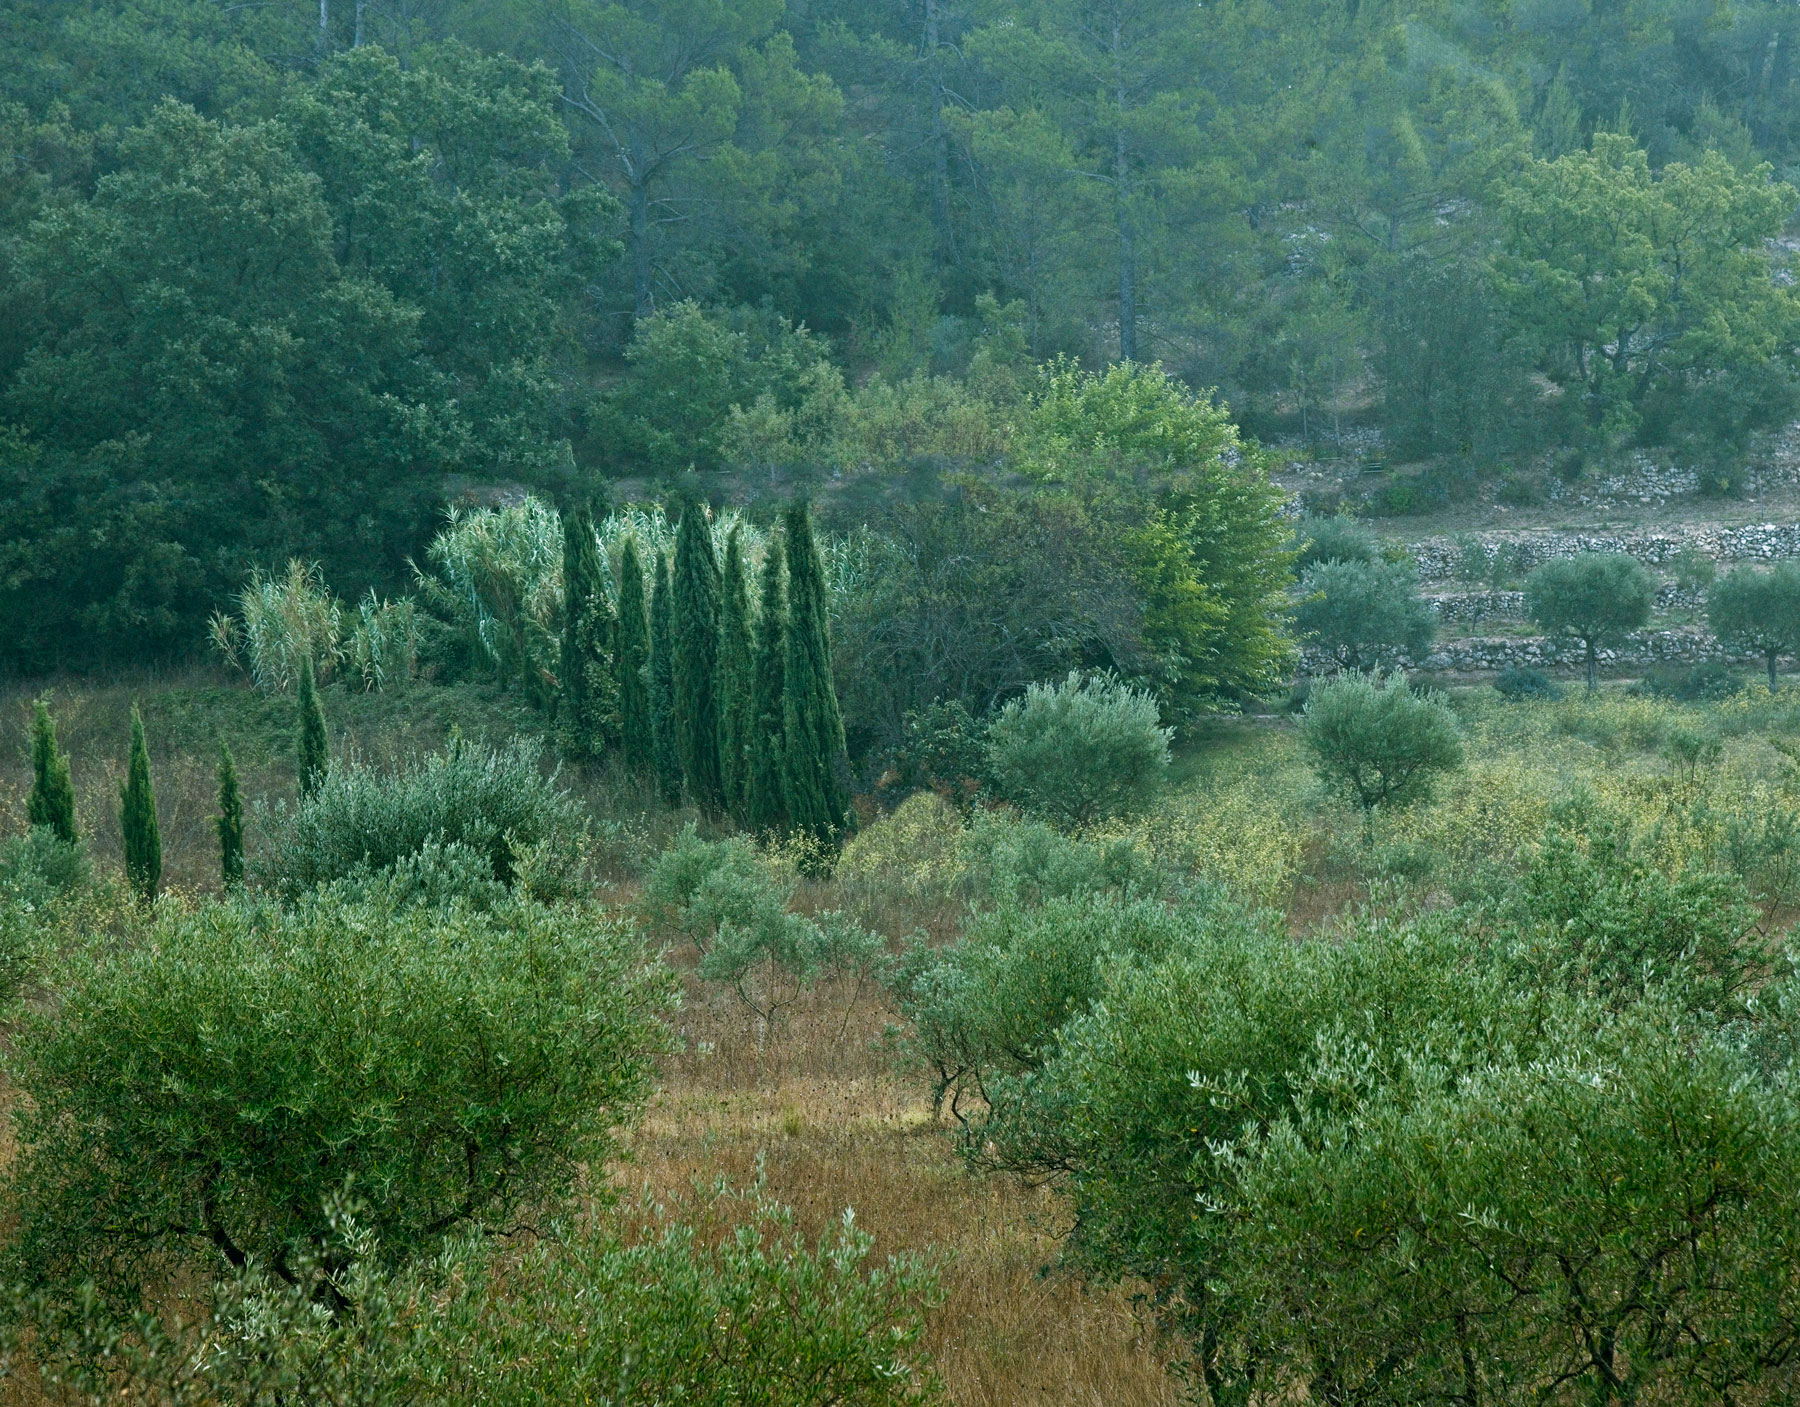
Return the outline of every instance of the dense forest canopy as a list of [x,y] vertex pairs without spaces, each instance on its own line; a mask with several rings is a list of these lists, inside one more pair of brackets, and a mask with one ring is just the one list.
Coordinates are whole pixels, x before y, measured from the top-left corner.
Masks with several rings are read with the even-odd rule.
[[1380,430],[1389,457],[1438,457],[1475,476],[1513,456],[1663,442],[1729,476],[1751,436],[1793,409],[1797,311],[1780,238],[1798,198],[1784,178],[1800,167],[1800,13],[1774,0],[1310,0],[1037,0],[633,0],[3,0],[0,20],[0,656],[15,670],[191,650],[205,618],[249,573],[300,553],[350,593],[398,586],[459,493],[516,486],[583,499],[606,477],[656,482],[692,469],[785,484],[872,469],[921,534],[944,497],[919,485],[973,474],[968,493],[1055,481],[1094,523],[1120,495],[1079,465],[1107,433],[1069,403],[1069,369],[1158,363],[1257,438],[1342,442],[1348,426]]

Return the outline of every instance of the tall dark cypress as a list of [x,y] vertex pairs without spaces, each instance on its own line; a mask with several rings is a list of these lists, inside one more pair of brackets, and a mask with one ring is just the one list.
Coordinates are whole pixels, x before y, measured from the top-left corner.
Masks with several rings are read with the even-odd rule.
[[682,772],[676,736],[675,709],[673,620],[670,603],[672,589],[666,557],[660,549],[655,558],[650,610],[651,651],[649,677],[652,770],[665,803],[677,804],[681,798]]
[[561,646],[558,726],[564,748],[577,756],[598,757],[617,741],[617,687],[610,660],[615,646],[614,621],[592,519],[586,510],[571,510],[564,514],[564,625]]
[[789,830],[784,775],[786,765],[784,699],[787,617],[783,586],[783,552],[780,542],[771,540],[761,572],[759,609],[756,623],[751,712],[752,722],[747,751],[746,809],[745,826],[756,834],[781,835]]
[[732,816],[744,824],[747,815],[748,763],[747,750],[752,727],[754,679],[750,609],[740,530],[734,527],[728,539],[722,578],[719,659],[720,770],[725,806]]
[[243,881],[244,873],[243,826],[242,800],[233,757],[227,744],[221,739],[217,773],[219,813],[214,821],[219,842],[221,881],[227,889]]
[[719,809],[724,799],[719,750],[721,728],[719,691],[720,595],[719,570],[704,509],[691,498],[684,506],[679,523],[672,586],[674,720],[682,773],[691,799],[709,810]]
[[787,577],[788,615],[784,686],[785,759],[784,776],[790,827],[828,845],[842,839],[850,824],[849,768],[839,703],[835,691],[822,563],[813,538],[808,508],[800,502],[783,513]]
[[313,665],[309,659],[301,673],[297,703],[297,722],[296,756],[300,795],[311,796],[323,782],[329,770],[330,762],[328,734],[322,704],[317,689]]
[[32,738],[33,785],[26,804],[30,826],[47,826],[60,841],[72,844],[77,840],[75,801],[68,759],[58,743],[54,723],[44,699],[35,702]]
[[650,771],[655,763],[649,673],[651,658],[651,643],[645,601],[642,567],[634,537],[625,537],[620,556],[616,643],[613,660],[618,703],[620,747],[627,764],[640,771]]
[[147,903],[154,900],[159,889],[162,866],[160,834],[144,729],[140,712],[134,702],[131,715],[132,730],[127,775],[120,788],[121,802],[120,820],[126,873],[130,886],[139,899]]

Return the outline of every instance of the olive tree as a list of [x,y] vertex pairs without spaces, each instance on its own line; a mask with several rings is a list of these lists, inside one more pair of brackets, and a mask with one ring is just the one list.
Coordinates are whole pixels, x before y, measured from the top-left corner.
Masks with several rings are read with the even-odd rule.
[[1766,572],[1740,567],[1714,582],[1707,599],[1708,621],[1717,639],[1728,648],[1762,656],[1766,663],[1771,693],[1778,687],[1777,663],[1782,656],[1800,654],[1800,566],[1784,564]]
[[1420,595],[1411,565],[1375,560],[1330,560],[1309,565],[1300,579],[1294,620],[1301,634],[1330,656],[1340,668],[1359,669],[1381,663],[1384,656],[1400,653],[1415,661],[1424,658],[1436,633],[1436,617]]
[[1632,558],[1622,553],[1587,552],[1543,563],[1526,580],[1526,603],[1531,618],[1545,631],[1579,640],[1584,647],[1587,687],[1591,694],[1597,687],[1597,651],[1647,624],[1655,594],[1655,584],[1646,570]]
[[1326,785],[1347,795],[1364,813],[1365,824],[1378,806],[1408,804],[1427,795],[1435,775],[1460,767],[1464,755],[1456,719],[1440,695],[1416,695],[1402,678],[1355,674],[1325,682],[1311,692],[1304,715],[1303,734],[1319,776]]
[[987,764],[998,796],[1059,825],[1077,826],[1139,810],[1151,800],[1168,766],[1171,731],[1162,726],[1155,698],[1107,676],[1088,677],[1072,672],[1060,684],[1035,684],[1003,709],[988,730]]

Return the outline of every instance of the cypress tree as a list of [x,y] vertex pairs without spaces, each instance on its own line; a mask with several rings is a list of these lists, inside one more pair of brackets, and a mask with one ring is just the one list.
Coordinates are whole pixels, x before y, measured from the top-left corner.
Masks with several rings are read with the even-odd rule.
[[560,664],[559,728],[565,749],[579,756],[598,757],[617,740],[617,687],[611,664],[614,641],[614,623],[592,519],[586,510],[572,510],[563,516],[565,609]]
[[719,692],[720,598],[719,570],[703,508],[692,498],[684,506],[678,527],[672,589],[673,637],[673,714],[682,773],[691,799],[709,810],[716,810],[724,800],[720,761],[721,711]]
[[643,572],[634,536],[626,536],[621,550],[616,645],[613,659],[619,718],[620,746],[628,765],[640,771],[650,769],[655,759],[648,674],[651,658],[651,644],[645,604]]
[[127,775],[120,788],[121,806],[120,820],[126,872],[131,887],[142,902],[152,902],[159,890],[162,866],[160,836],[146,741],[140,712],[134,702],[131,715],[132,731]]
[[243,808],[234,760],[227,744],[221,739],[217,774],[219,815],[214,820],[220,848],[221,883],[228,889],[242,881],[244,876],[243,829]]
[[750,610],[740,530],[734,527],[728,540],[723,570],[719,656],[720,754],[721,779],[726,809],[742,823],[747,816],[748,766],[747,750],[751,733],[754,684]]
[[784,779],[785,757],[784,681],[786,647],[786,610],[783,587],[783,553],[780,543],[772,540],[762,566],[759,609],[756,625],[751,724],[747,750],[746,827],[758,834],[784,834],[789,826]]
[[808,509],[800,502],[784,512],[788,613],[784,684],[785,763],[784,779],[790,826],[825,844],[841,838],[849,825],[849,769],[840,710],[833,678],[823,568],[812,534]]
[[649,679],[652,768],[662,798],[670,805],[678,804],[681,794],[682,772],[676,736],[673,649],[673,627],[670,600],[672,590],[667,560],[660,549],[656,554],[650,606],[651,653]]
[[32,738],[33,786],[28,798],[28,819],[31,826],[47,826],[60,841],[72,844],[77,840],[75,801],[68,758],[59,746],[53,720],[44,699],[35,702]]
[[309,659],[300,676],[297,709],[297,766],[300,792],[303,797],[311,795],[324,780],[330,765],[328,733],[321,701],[317,689],[313,666]]

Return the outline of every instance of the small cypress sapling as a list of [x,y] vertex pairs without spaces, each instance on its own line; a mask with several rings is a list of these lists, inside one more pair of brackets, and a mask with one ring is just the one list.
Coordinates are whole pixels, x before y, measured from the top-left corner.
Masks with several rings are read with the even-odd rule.
[[788,825],[784,776],[785,760],[784,689],[787,615],[783,587],[783,553],[780,543],[771,541],[764,559],[760,581],[759,608],[756,622],[750,730],[747,744],[745,825],[756,834],[782,834]]
[[330,765],[328,734],[321,701],[318,694],[313,666],[309,659],[300,675],[297,708],[298,713],[297,764],[300,794],[309,797],[324,780]]
[[651,643],[645,602],[643,572],[634,536],[627,535],[620,554],[618,601],[617,640],[613,661],[618,702],[621,749],[628,765],[640,771],[652,768],[654,745],[648,673],[651,659]]
[[797,502],[784,512],[788,607],[784,687],[785,757],[784,776],[790,826],[827,845],[842,838],[850,823],[849,768],[840,709],[835,689],[822,564],[813,538],[807,505]]
[[220,848],[221,881],[227,889],[242,882],[244,875],[243,824],[242,800],[233,757],[227,743],[221,739],[217,774],[219,815],[214,820]]
[[754,685],[750,609],[740,530],[734,526],[728,540],[723,571],[719,666],[719,703],[721,779],[726,809],[742,823],[747,815],[748,750],[751,733]]
[[48,827],[59,840],[72,844],[77,840],[75,801],[68,759],[58,744],[54,723],[44,699],[35,702],[32,736],[33,786],[28,799],[28,818],[30,825]]
[[585,510],[572,510],[564,515],[564,626],[562,634],[559,723],[565,749],[578,755],[598,757],[617,739],[617,688],[610,664],[614,643],[614,622],[591,515]]
[[721,713],[719,667],[720,629],[719,570],[703,508],[692,498],[684,505],[678,528],[672,585],[674,721],[682,774],[691,798],[704,807],[715,810],[724,800],[720,758]]
[[159,889],[162,865],[160,835],[144,727],[138,707],[134,702],[131,715],[131,739],[127,775],[121,786],[121,809],[120,818],[126,873],[131,887],[142,902],[153,902]]
[[678,804],[681,795],[682,771],[676,736],[672,625],[670,604],[671,584],[666,556],[660,549],[656,554],[650,606],[651,650],[649,692],[653,771],[662,799],[670,805]]

